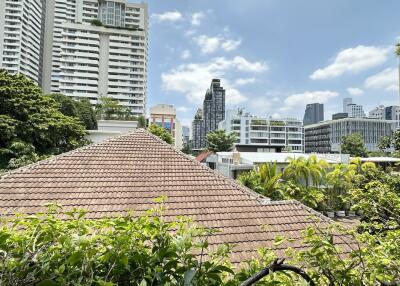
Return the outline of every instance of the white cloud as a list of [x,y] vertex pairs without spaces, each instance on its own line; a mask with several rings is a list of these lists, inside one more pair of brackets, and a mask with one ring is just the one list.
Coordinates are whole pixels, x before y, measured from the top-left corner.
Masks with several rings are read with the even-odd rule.
[[183,16],[179,11],[175,10],[173,11],[168,11],[161,14],[153,14],[150,16],[158,22],[174,22],[179,21],[183,19]]
[[250,105],[252,109],[256,113],[260,115],[262,114],[265,115],[270,109],[272,105],[271,103],[272,103],[270,99],[267,97],[257,97],[251,99]]
[[326,90],[324,91],[307,91],[303,93],[294,94],[287,97],[284,101],[284,107],[281,108],[281,110],[285,111],[289,110],[293,108],[302,108],[307,104],[316,102],[320,103],[324,103],[331,99],[339,96],[340,95],[336,92]]
[[240,46],[241,42],[240,38],[239,40],[226,40],[226,41],[222,43],[221,47],[226,51],[232,51],[236,49]]
[[241,42],[241,40],[234,40],[225,38],[221,36],[217,36],[213,37],[205,35],[200,35],[192,38],[199,47],[204,54],[208,54],[216,52],[218,49],[222,49],[226,51],[232,51],[236,49],[240,46]]
[[398,70],[395,68],[387,68],[380,72],[367,78],[364,84],[366,88],[379,89],[389,91],[397,91],[399,87],[399,77]]
[[205,35],[201,35],[193,38],[194,40],[200,48],[202,52],[206,54],[215,52],[218,48],[219,48],[221,39],[218,37],[209,37]]
[[184,50],[183,52],[182,50],[181,57],[182,59],[186,59],[190,58],[191,54],[189,50]]
[[350,95],[355,96],[359,96],[363,94],[365,92],[362,89],[354,87],[351,87],[347,88],[347,91]]
[[175,109],[179,112],[185,112],[189,111],[189,108],[185,106],[180,106]]
[[240,86],[246,85],[249,84],[253,83],[257,80],[253,77],[251,78],[240,78],[236,79],[235,84],[235,85]]
[[227,104],[237,104],[246,100],[246,97],[231,85],[226,79],[230,72],[244,72],[259,73],[268,69],[267,65],[262,62],[251,62],[240,56],[236,56],[236,57],[229,59],[222,57],[215,58],[207,62],[201,63],[191,63],[179,65],[179,66],[166,72],[161,74],[163,88],[164,90],[182,93],[186,95],[187,99],[193,103],[200,104],[204,98],[205,91],[209,86],[211,79],[216,78],[223,78],[223,84],[226,89]]
[[191,21],[192,25],[197,26],[199,26],[201,24],[201,20],[204,18],[205,14],[202,12],[197,12],[192,14],[192,18]]
[[318,80],[338,77],[339,76],[345,73],[352,72],[357,72],[371,68],[379,65],[385,62],[389,53],[390,49],[386,47],[365,46],[360,45],[353,48],[349,48],[341,51],[337,54],[335,58],[331,64],[323,68],[321,68],[313,72],[309,77],[314,80]]

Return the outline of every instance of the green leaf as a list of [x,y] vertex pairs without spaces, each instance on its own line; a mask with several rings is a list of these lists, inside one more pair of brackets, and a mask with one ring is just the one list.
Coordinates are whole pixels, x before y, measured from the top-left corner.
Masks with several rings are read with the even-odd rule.
[[196,274],[196,271],[192,269],[187,270],[184,274],[184,286],[191,286],[192,284],[192,282]]

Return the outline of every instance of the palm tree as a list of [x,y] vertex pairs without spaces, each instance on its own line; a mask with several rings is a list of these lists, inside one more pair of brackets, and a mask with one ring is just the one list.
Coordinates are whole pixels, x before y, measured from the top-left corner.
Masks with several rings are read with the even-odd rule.
[[319,186],[323,182],[326,171],[324,170],[329,166],[327,162],[323,160],[318,160],[316,156],[312,155],[307,159],[304,157],[293,158],[289,157],[286,159],[289,161],[289,165],[285,168],[284,173],[284,177],[287,179],[292,180],[298,183],[305,183],[306,188],[312,185]]
[[280,191],[280,182],[282,175],[281,173],[278,173],[277,168],[276,162],[272,163],[267,163],[260,166],[256,169],[257,174],[260,180],[261,187],[263,191],[263,194],[271,198],[272,199],[282,199],[282,198],[279,191]]
[[350,175],[349,171],[351,170],[347,164],[336,164],[333,166],[333,170],[326,175],[328,185],[326,189],[328,193],[327,196],[327,203],[329,208],[332,210],[335,204],[340,208],[343,204],[342,197],[346,191],[346,188],[350,179]]
[[306,159],[304,157],[300,157],[296,158],[288,157],[287,160],[289,162],[288,166],[284,169],[283,175],[285,179],[294,181],[295,182],[300,183],[305,182],[307,186],[308,184],[308,180],[310,173],[309,174],[309,169],[306,163]]

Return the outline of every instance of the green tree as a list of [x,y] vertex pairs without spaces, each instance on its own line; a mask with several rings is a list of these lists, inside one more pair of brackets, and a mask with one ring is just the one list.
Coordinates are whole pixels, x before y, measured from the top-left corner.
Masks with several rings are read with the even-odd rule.
[[281,191],[282,187],[281,184],[281,180],[282,174],[278,172],[277,168],[276,163],[266,163],[254,168],[255,169],[251,171],[243,174],[238,178],[239,182],[255,191],[264,195],[274,200],[280,200],[284,199],[284,195]]
[[306,187],[313,186],[317,186],[323,182],[325,174],[325,171],[328,166],[325,160],[318,160],[316,156],[313,155],[307,158],[301,156],[297,158],[288,157],[289,164],[284,170],[284,177],[289,180],[291,180],[299,184],[305,184]]
[[166,129],[156,124],[151,124],[148,129],[150,132],[158,137],[169,144],[173,144],[174,141],[172,136],[170,132]]
[[384,152],[392,146],[392,137],[390,136],[384,136],[382,137],[381,137],[378,143],[378,149],[382,152]]
[[193,151],[191,145],[191,143],[189,142],[185,144],[184,145],[181,151],[186,154],[191,155],[192,155]]
[[141,115],[137,118],[138,122],[138,128],[146,128],[147,124],[146,119],[143,115]]
[[209,132],[206,137],[207,145],[208,150],[215,152],[231,151],[232,150],[237,139],[237,135],[233,132],[229,134],[226,133],[225,130],[215,130],[217,131]]
[[400,131],[396,131],[392,136],[392,142],[393,146],[396,151],[400,151]]
[[48,95],[55,100],[60,106],[60,110],[64,115],[69,116],[78,117],[85,126],[87,130],[93,130],[97,129],[97,122],[95,113],[88,99],[75,100],[65,95],[58,93],[53,93]]
[[349,154],[352,156],[357,157],[366,157],[368,156],[368,152],[365,146],[364,141],[362,135],[358,133],[356,133],[349,135],[345,136],[342,138],[341,151],[342,153]]
[[6,168],[12,158],[16,158],[17,154],[11,147],[15,142],[21,142],[29,146],[33,146],[37,156],[57,154],[71,150],[87,143],[84,138],[85,130],[79,119],[62,114],[59,110],[59,105],[50,97],[44,96],[40,88],[36,86],[34,82],[21,74],[13,75],[1,69],[0,74],[0,148],[3,155],[1,157],[0,168]]

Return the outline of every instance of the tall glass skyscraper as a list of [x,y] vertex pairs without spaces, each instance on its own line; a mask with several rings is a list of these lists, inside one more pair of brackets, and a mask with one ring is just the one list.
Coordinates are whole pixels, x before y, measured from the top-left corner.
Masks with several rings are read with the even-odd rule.
[[324,105],[319,103],[314,103],[310,104],[307,104],[303,120],[303,124],[304,126],[312,124],[318,123],[324,120]]

